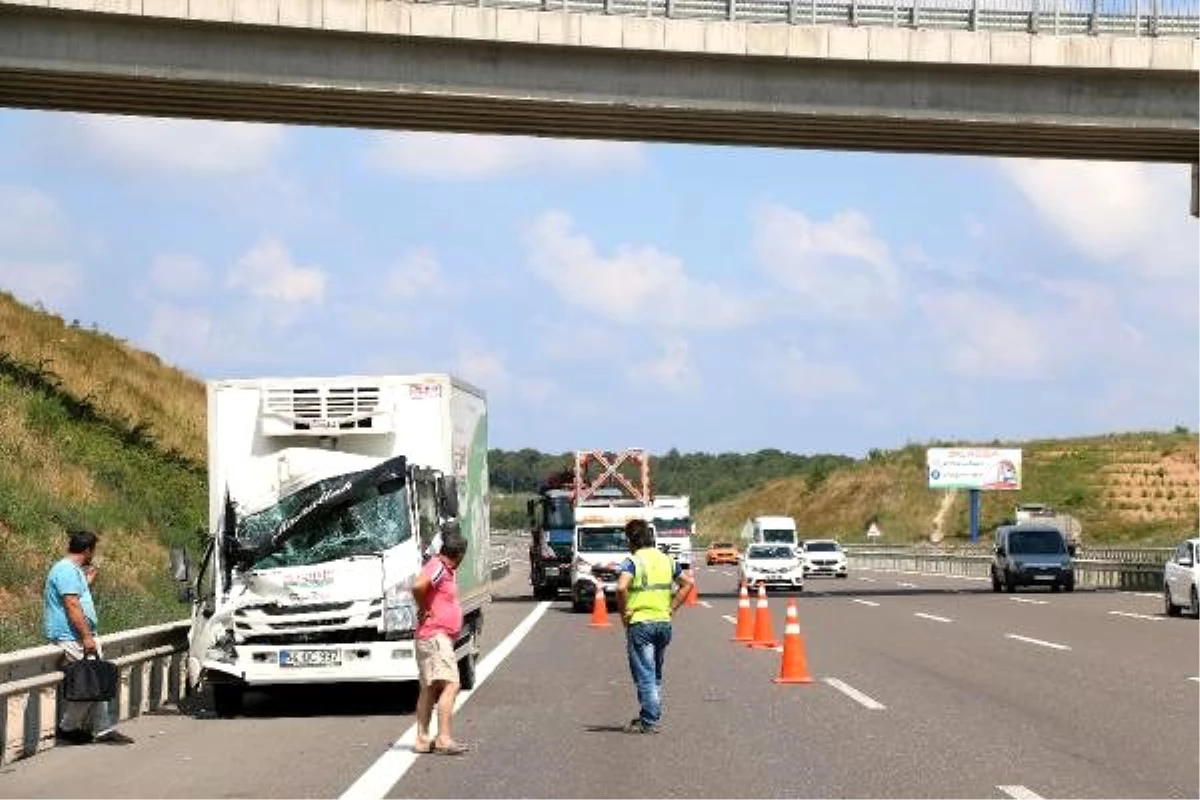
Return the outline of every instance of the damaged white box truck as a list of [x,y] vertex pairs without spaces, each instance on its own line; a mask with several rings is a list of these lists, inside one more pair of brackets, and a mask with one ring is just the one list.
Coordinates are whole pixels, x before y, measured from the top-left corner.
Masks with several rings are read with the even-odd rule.
[[209,529],[206,546],[195,572],[185,551],[172,552],[173,570],[193,605],[187,673],[192,687],[211,686],[217,716],[237,715],[246,689],[291,684],[416,681],[418,677],[414,653],[415,605],[410,589],[425,560],[435,553],[446,525],[456,525],[470,545],[457,575],[465,625],[456,649],[464,689],[472,685],[484,610],[491,598],[486,399],[482,392],[444,373],[399,376],[225,380],[208,383]]

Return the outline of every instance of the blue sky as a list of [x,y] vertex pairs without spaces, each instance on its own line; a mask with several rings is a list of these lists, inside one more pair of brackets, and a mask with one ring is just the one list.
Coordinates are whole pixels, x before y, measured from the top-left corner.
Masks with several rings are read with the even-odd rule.
[[915,441],[1040,437],[1200,424],[1200,258],[1185,166],[986,159],[434,135],[0,111],[0,288],[127,339],[202,377],[452,371],[489,390],[492,445],[560,450],[601,447],[727,451],[765,448],[853,453]]

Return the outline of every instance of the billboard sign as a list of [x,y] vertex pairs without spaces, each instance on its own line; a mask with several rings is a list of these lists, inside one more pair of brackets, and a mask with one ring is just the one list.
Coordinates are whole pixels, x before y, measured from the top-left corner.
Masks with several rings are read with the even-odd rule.
[[1021,449],[980,448],[928,448],[927,455],[929,489],[1020,490],[1021,486],[1022,454]]

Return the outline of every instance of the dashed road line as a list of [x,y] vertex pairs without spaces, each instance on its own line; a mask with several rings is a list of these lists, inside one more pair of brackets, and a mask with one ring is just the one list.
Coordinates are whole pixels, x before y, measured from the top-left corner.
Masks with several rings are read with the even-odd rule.
[[729,570],[721,570],[721,573],[725,576],[729,577],[733,577],[734,575],[733,571]]
[[1120,616],[1151,621],[1160,621],[1162,617],[1144,614],[1111,610],[1107,612],[1109,615]]
[[[416,738],[416,725],[412,724],[341,796],[339,800],[382,800],[407,772],[419,756],[413,750]],[[476,691],[520,643],[552,604],[549,600],[538,604],[517,627],[477,664],[475,689],[460,691],[453,709],[456,714]]]
[[934,621],[945,623],[953,622],[952,619],[930,614],[919,612],[914,612],[914,616]]
[[869,582],[873,583],[878,581],[874,578],[864,576],[859,576],[859,580],[865,582]]
[[995,787],[1013,800],[1042,800],[1041,796],[1026,787],[1022,785],[1013,785],[1003,786],[1004,785]]
[[1009,599],[1014,602],[1030,604],[1046,605],[1050,601],[1029,598],[1011,597]]
[[823,679],[825,683],[829,685],[869,709],[874,710],[883,710],[887,707],[865,694],[836,678],[827,678]]
[[880,605],[878,602],[862,599],[856,598],[852,598],[852,602],[864,605],[873,607],[877,607]]
[[1157,599],[1161,599],[1162,595],[1160,593],[1140,592],[1129,592],[1128,594],[1133,595],[1131,596],[1145,597]]
[[1028,637],[1021,636],[1016,634],[1009,633],[1005,634],[1006,638],[1017,640],[1049,648],[1060,650],[1071,650],[1069,646],[1046,641]]
[[700,606],[711,609],[712,605],[707,601],[701,600],[698,602]]
[[906,582],[901,582],[897,581],[897,586],[905,588],[917,588],[917,585],[912,583]]
[[1200,683],[1200,676],[1196,676],[1192,677],[1189,677],[1188,680],[1189,680]]
[[729,615],[722,615],[722,618],[732,624],[736,624],[736,620],[733,616]]

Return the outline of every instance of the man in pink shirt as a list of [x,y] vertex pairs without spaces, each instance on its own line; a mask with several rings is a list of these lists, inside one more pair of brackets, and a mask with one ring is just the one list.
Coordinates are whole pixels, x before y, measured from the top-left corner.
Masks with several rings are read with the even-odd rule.
[[[456,571],[466,552],[468,542],[460,533],[451,530],[444,538],[439,552],[426,563],[413,586],[413,593],[418,609],[418,625],[416,633],[416,657],[421,687],[417,707],[417,734],[414,748],[416,752],[455,755],[463,754],[467,748],[452,739],[450,722],[460,682],[454,644],[461,631],[463,618],[457,590]],[[438,736],[433,740],[429,733],[435,704],[438,709]]]

